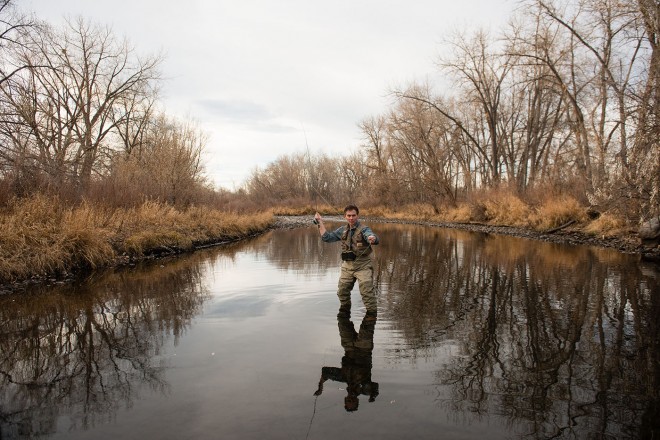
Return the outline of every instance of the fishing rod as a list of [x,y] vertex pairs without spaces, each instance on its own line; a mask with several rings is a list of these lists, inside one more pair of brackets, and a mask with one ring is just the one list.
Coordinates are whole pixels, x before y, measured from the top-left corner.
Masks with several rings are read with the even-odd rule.
[[[316,187],[312,181],[313,167],[312,163],[310,150],[304,125],[301,121],[301,126],[304,134],[308,164],[308,170],[310,181],[310,185],[316,194],[323,199],[323,200],[328,206],[332,206]],[[370,247],[374,252],[374,249],[371,243],[367,242],[369,245],[356,256],[361,257]],[[318,201],[315,195],[314,199],[315,205],[315,211],[318,212]],[[318,221],[314,217],[313,222],[317,226],[319,225]]]
[[[314,191],[315,195],[314,200],[315,204],[315,211],[318,212],[318,200],[315,196],[317,195],[322,198],[325,203],[329,206],[332,206],[316,187],[313,182],[312,177],[313,171],[313,167],[310,150],[308,143],[306,132],[304,125],[301,123],[302,128],[305,140],[306,150],[308,162],[308,169],[310,186]],[[318,224],[317,220],[313,219],[313,224]]]

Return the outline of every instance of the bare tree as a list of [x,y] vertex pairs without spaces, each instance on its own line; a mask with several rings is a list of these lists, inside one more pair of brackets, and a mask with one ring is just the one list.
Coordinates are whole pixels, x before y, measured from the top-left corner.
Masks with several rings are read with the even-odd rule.
[[[594,158],[596,165],[587,176],[591,179],[590,190],[602,200],[621,205],[622,211],[638,216],[639,200],[649,199],[652,185],[658,186],[658,178],[644,172],[640,175],[640,168],[644,168],[639,153],[647,159],[647,153],[657,149],[657,139],[641,134],[649,132],[648,109],[654,107],[648,105],[658,93],[654,89],[654,61],[658,56],[655,48],[657,33],[653,28],[654,19],[648,19],[655,13],[656,25],[659,5],[655,2],[623,2],[616,0],[585,0],[572,10],[557,1],[536,0],[540,15],[547,18],[558,34],[564,32],[571,43],[570,50],[572,63],[571,72],[581,70],[588,73],[579,87],[582,96],[578,96],[578,88],[574,87],[570,102],[575,113],[579,115],[580,128],[575,139],[587,148],[591,138],[595,148]],[[633,144],[635,160],[630,160],[630,137],[637,141]],[[585,149],[585,161],[590,159],[590,153]],[[639,150],[640,140],[646,145]],[[577,75],[572,75],[574,85]]]
[[[546,52],[552,37],[537,19],[534,27],[530,27],[527,20],[524,26],[513,22],[504,38],[506,45],[503,49],[513,64],[505,93],[502,99],[502,107],[500,120],[503,146],[503,158],[509,180],[515,183],[518,190],[522,193],[530,186],[534,186],[555,176],[553,163],[564,163],[567,159],[558,159],[569,155],[570,149],[565,148],[570,139],[570,131],[568,127],[567,105],[563,90],[549,67],[535,60]],[[519,41],[534,42],[524,48],[528,51],[521,54],[517,45]],[[535,61],[529,61],[529,56]]]
[[119,140],[120,147],[127,157],[133,154],[141,155],[141,148],[145,144],[150,125],[154,118],[155,107],[157,102],[157,91],[148,89],[141,93],[136,93],[121,97],[113,108],[112,118],[116,127],[115,132]]
[[428,202],[434,205],[437,210],[441,201],[454,202],[453,179],[454,166],[453,153],[449,147],[450,131],[448,121],[423,102],[416,100],[402,100],[390,118],[389,127],[389,142],[392,146],[393,153],[398,160],[398,183],[408,190],[408,201],[419,202]]
[[[139,144],[129,152],[122,150],[116,151],[111,159],[110,173],[107,186],[116,186],[115,191],[123,194],[128,204],[138,203],[147,198],[179,206],[187,206],[195,201],[195,196],[206,184],[202,156],[208,138],[193,122],[182,122],[161,114],[149,119]],[[137,197],[137,201],[128,195],[132,193]]]
[[[250,195],[260,202],[281,202],[294,199],[311,200],[310,196],[313,189],[313,185],[310,179],[315,174],[311,160],[307,155],[300,153],[289,155],[282,155],[262,170],[256,169],[248,181],[247,186]],[[317,181],[314,185],[319,186]]]
[[[438,67],[455,78],[453,93],[433,94],[429,85],[415,84],[392,93],[398,100],[382,115],[365,119],[358,125],[364,137],[360,167],[343,159],[337,172],[342,175],[341,183],[363,181],[361,188],[380,203],[453,202],[461,195],[482,187],[506,185],[524,195],[530,188],[547,185],[606,209],[614,207],[634,220],[658,212],[660,204],[660,86],[660,57],[658,49],[660,6],[656,0],[526,0],[521,15],[512,21],[505,34],[494,39],[484,32],[454,35],[448,42],[453,51],[438,62]],[[274,168],[254,175],[253,184],[272,190],[282,188]],[[322,180],[314,184],[324,188],[335,179],[326,173]],[[352,191],[360,191],[357,186],[349,186]]]
[[[392,200],[392,196],[396,193],[397,179],[394,166],[392,150],[389,135],[389,120],[385,115],[366,118],[357,125],[363,134],[363,142],[361,145],[361,149],[367,157],[366,166],[371,172],[369,172],[369,179],[364,182],[369,182],[369,186],[368,190],[375,203],[386,203]],[[364,160],[360,160],[355,163],[364,163]]]
[[505,82],[513,64],[510,56],[506,54],[497,54],[492,40],[484,31],[480,31],[470,38],[460,34],[455,35],[450,44],[454,51],[451,57],[439,60],[439,66],[456,76],[459,85],[464,92],[467,99],[481,109],[486,127],[484,134],[489,150],[485,158],[489,169],[488,179],[497,185],[502,176],[502,171],[501,167],[503,155],[502,146],[503,136],[501,132],[500,115]]
[[12,138],[14,160],[18,160],[23,153],[59,185],[68,180],[82,193],[88,188],[93,173],[110,155],[109,135],[131,116],[131,112],[122,110],[128,103],[143,101],[151,94],[153,84],[158,78],[159,57],[140,58],[127,41],[117,41],[109,29],[93,25],[82,19],[67,23],[62,30],[43,25],[38,32],[29,33],[15,56],[30,68],[16,74],[4,84],[2,90],[8,115],[6,127],[1,131],[6,135],[13,131],[21,132],[21,142],[17,143]]
[[637,0],[638,11],[644,30],[644,43],[649,48],[648,63],[648,74],[645,82],[638,93],[639,104],[638,125],[634,139],[633,150],[630,163],[638,164],[637,172],[631,179],[640,192],[642,198],[641,217],[648,217],[660,214],[660,147],[659,143],[660,135],[660,4],[654,0]]
[[13,52],[16,47],[22,45],[21,40],[25,34],[33,31],[37,26],[34,20],[19,13],[15,9],[13,0],[0,0],[0,85],[9,79],[14,75],[29,66],[25,65],[12,58]]

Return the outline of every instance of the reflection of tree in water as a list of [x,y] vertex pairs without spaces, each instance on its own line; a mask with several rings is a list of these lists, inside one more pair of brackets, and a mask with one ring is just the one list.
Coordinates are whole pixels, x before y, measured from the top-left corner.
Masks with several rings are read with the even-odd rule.
[[[381,247],[379,276],[387,287],[379,298],[394,328],[404,335],[407,346],[401,350],[408,357],[433,356],[435,350],[451,348],[452,353],[438,372],[437,401],[461,414],[480,417],[488,414],[506,416],[520,435],[535,438],[561,437],[634,438],[658,435],[660,375],[659,325],[660,307],[660,275],[656,269],[645,268],[614,253],[586,248],[570,248],[506,238],[425,229],[413,230],[379,226],[382,238],[389,245]],[[621,258],[603,265],[598,259]]]
[[37,294],[0,297],[0,432],[0,438],[37,438],[54,432],[59,417],[68,416],[72,429],[85,428],[99,421],[112,418],[114,411],[123,405],[129,407],[140,388],[146,386],[163,392],[168,387],[162,376],[164,365],[157,358],[168,337],[180,337],[208,295],[200,283],[199,266],[187,260],[162,266],[157,265],[131,274],[124,272],[106,276],[92,283]]
[[[279,268],[305,274],[317,274],[320,270],[337,269],[340,263],[339,253],[339,244],[324,247],[318,234],[316,227],[312,226],[311,228],[300,228],[268,234],[251,241],[245,245],[258,255],[262,255]],[[340,227],[339,223],[327,225],[330,227]]]

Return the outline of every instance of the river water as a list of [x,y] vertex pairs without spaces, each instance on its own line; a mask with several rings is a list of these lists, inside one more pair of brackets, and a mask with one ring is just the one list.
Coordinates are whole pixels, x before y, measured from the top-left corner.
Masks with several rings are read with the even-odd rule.
[[418,226],[370,223],[382,241],[373,254],[379,304],[378,320],[366,321],[357,285],[354,290],[352,317],[338,318],[337,282],[340,262],[337,244],[321,244],[315,227],[272,231],[253,240],[126,269],[99,273],[84,282],[31,290],[26,294],[0,296],[0,439],[338,439],[429,439],[660,438],[660,273],[658,267],[609,250],[558,245],[529,240]]

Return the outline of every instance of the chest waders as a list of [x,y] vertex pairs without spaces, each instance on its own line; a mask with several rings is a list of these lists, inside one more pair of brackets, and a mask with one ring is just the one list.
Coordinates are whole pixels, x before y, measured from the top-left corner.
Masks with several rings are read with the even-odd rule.
[[342,246],[342,262],[337,294],[340,301],[340,314],[350,313],[351,303],[351,292],[357,280],[361,296],[368,313],[377,314],[377,304],[373,282],[373,268],[370,256],[372,250],[371,246],[365,238],[363,233],[364,227],[361,225],[356,228],[352,229],[348,226],[342,236],[341,244]]

